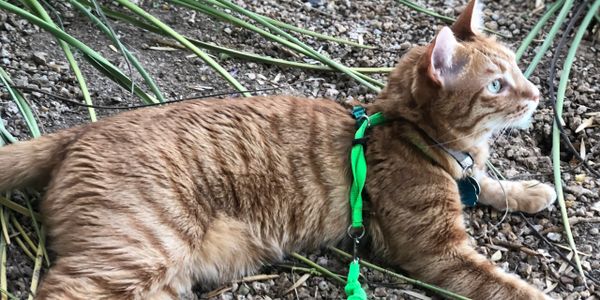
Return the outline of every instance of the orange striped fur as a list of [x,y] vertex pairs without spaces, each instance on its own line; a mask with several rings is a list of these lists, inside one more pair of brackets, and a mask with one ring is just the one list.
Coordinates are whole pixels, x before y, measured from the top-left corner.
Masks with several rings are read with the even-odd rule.
[[[175,299],[191,290],[193,283],[210,284],[234,279],[284,257],[286,253],[336,244],[344,237],[349,221],[348,197],[350,181],[348,156],[356,124],[345,107],[332,101],[277,96],[230,100],[195,101],[127,112],[101,121],[0,149],[0,191],[36,183],[47,186],[40,209],[48,232],[50,248],[57,256],[43,280],[36,299]],[[401,267],[414,277],[475,299],[546,299],[544,294],[515,276],[503,272],[469,246],[455,179],[463,175],[458,166],[445,152],[430,144],[424,133],[451,148],[469,152],[476,157],[476,174],[483,187],[481,202],[498,208],[536,212],[550,205],[556,196],[550,186],[528,182],[496,182],[485,176],[488,137],[503,126],[524,126],[539,101],[539,92],[519,71],[512,52],[474,28],[475,1],[471,2],[452,29],[444,28],[429,46],[413,48],[402,58],[378,100],[367,108],[372,113],[380,110],[391,122],[372,129],[366,155],[369,168],[367,187],[370,194],[368,225],[373,251],[393,267]],[[505,84],[498,94],[488,92],[489,83],[498,78]]]

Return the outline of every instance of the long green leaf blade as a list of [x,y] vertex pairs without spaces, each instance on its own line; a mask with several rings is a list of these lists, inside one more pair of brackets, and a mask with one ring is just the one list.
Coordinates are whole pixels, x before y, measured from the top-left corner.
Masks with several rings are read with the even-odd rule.
[[573,0],[566,0],[558,16],[555,20],[555,22],[551,29],[544,39],[543,43],[537,51],[536,49],[536,53],[530,64],[524,73],[525,77],[528,78],[533,72],[552,43],[553,43],[554,37],[564,22],[573,5]]
[[229,1],[223,0],[208,0],[209,3],[220,3],[241,14],[246,16],[275,32],[303,49],[311,55],[325,64],[344,73],[370,89],[375,92],[379,93],[380,88],[359,76],[356,72],[341,64],[321,54],[312,48],[308,46],[290,34],[271,24],[260,15],[245,9],[242,7]]
[[540,19],[528,34],[519,47],[515,53],[516,60],[519,61],[525,52],[527,48],[543,27],[562,5],[564,2],[564,0],[560,0],[552,4],[551,4],[548,10]]
[[[130,79],[116,67],[98,53],[80,41],[76,39],[67,33],[24,10],[11,4],[4,0],[0,0],[0,8],[16,14],[21,17],[42,28],[77,49],[81,51],[85,54],[86,59],[96,62],[96,65],[102,65],[105,70],[111,79],[123,87],[127,89],[131,88],[132,83]],[[148,95],[136,85],[134,88],[134,93],[146,103],[159,103],[156,99]]]
[[184,37],[155,17],[128,0],[115,0],[119,3],[127,8],[134,13],[149,21],[149,22],[165,31],[179,42],[189,49],[202,59],[214,69],[229,82],[239,91],[245,96],[251,96],[251,94],[226,70],[209,56]]
[[[560,162],[560,133],[555,119],[552,134],[552,156],[554,180],[565,233],[571,249],[573,252],[575,262],[579,273],[585,283],[585,275],[581,266],[581,262],[571,230],[565,203],[561,177]],[[585,33],[593,18],[595,13],[600,7],[600,0],[596,0],[593,4],[592,8],[588,11],[580,25],[573,40],[572,44],[566,56],[560,78],[557,94],[556,105],[557,115],[560,116],[562,115],[564,101],[570,73],[578,48]]]
[[39,128],[37,122],[31,109],[29,105],[21,93],[17,90],[13,89],[12,85],[13,85],[12,81],[9,76],[4,69],[0,67],[0,80],[17,105],[23,117],[30,132],[34,138],[41,136]]
[[[263,16],[268,22],[276,26],[292,31],[306,35],[314,37],[318,39],[332,41],[340,44],[344,44],[361,48],[370,49],[377,49],[377,47],[362,44],[345,39],[331,36],[324,34],[312,31],[280,21],[269,17]],[[225,8],[227,7],[221,4],[218,6]]]
[[[149,88],[150,88],[161,103],[166,101],[159,88],[153,79],[141,64],[137,58],[125,47],[121,45],[121,49],[122,49],[126,57],[136,69],[144,79]],[[116,44],[121,44],[118,39],[106,25],[98,18],[89,11],[85,6],[78,2],[74,0],[69,0],[70,3],[87,17],[103,32]]]
[[[87,85],[81,71],[69,46],[67,43],[59,39],[58,41],[73,72],[79,84],[85,103],[89,105],[93,105]],[[56,26],[44,8],[40,4],[37,0],[30,0],[29,2],[34,9],[36,10],[38,15],[45,21],[52,25]],[[90,118],[91,122],[97,122],[97,117],[94,108],[88,106],[88,111]]]

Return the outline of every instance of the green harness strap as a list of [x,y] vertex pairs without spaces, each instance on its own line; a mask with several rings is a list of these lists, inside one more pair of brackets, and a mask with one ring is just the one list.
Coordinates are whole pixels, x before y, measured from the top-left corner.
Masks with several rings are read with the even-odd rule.
[[[355,106],[352,113],[357,122],[358,128],[355,134],[350,159],[353,180],[350,191],[351,221],[352,223],[348,229],[349,236],[354,239],[354,259],[350,264],[345,291],[348,300],[367,300],[367,295],[359,283],[360,267],[357,252],[358,244],[360,239],[364,235],[365,229],[363,225],[363,221],[362,210],[363,210],[362,195],[366,180],[367,166],[364,150],[364,138],[366,130],[372,126],[378,125],[384,122],[384,118],[381,112],[376,113],[369,117],[363,107]],[[358,231],[358,233],[351,233],[354,231]]]

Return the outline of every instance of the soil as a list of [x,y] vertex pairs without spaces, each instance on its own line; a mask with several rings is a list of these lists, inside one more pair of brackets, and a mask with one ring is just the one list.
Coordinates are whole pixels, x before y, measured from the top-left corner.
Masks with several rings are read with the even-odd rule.
[[[444,24],[438,20],[412,10],[393,0],[362,1],[350,0],[329,1],[315,0],[304,2],[297,0],[268,1],[254,0],[241,3],[256,12],[308,29],[377,46],[378,50],[366,50],[301,36],[302,40],[321,52],[348,66],[391,67],[410,46],[426,44]],[[577,272],[539,238],[525,220],[564,253],[569,254],[559,211],[557,205],[534,216],[510,214],[504,218],[502,213],[483,206],[464,210],[468,229],[479,252],[491,258],[502,268],[518,275],[556,298],[571,299],[600,299],[600,286],[587,279],[587,288]],[[82,99],[77,83],[56,41],[45,31],[13,15],[0,10],[0,66],[8,72],[16,85],[38,89],[72,99]],[[157,50],[152,46],[165,46],[159,36],[112,20],[112,26],[123,42],[137,57],[157,82],[167,99],[174,99],[234,90],[200,59],[181,49],[171,51]],[[212,55],[248,89],[263,89],[279,85],[278,91],[260,92],[256,94],[283,94],[330,98],[339,101],[355,100],[370,101],[377,96],[345,76],[336,73],[298,70]],[[578,150],[584,144],[589,162],[600,162],[600,128],[592,126],[578,132],[574,130],[594,113],[600,112],[600,48],[589,29],[578,51],[567,89],[563,116],[566,133]],[[571,227],[581,256],[583,267],[592,277],[600,280],[600,180],[586,171],[567,150],[560,154],[568,217],[579,221]],[[491,162],[508,178],[530,178],[552,183],[550,152],[551,146],[552,108],[546,98],[540,106],[529,129],[504,133],[495,138]],[[217,290],[199,287],[187,298],[236,299],[315,298],[330,299],[344,298],[343,287],[326,277],[313,275],[286,294],[287,290],[306,273],[302,270],[277,265],[264,268],[260,273],[274,276],[222,284]],[[297,61],[311,62],[256,34],[162,1],[147,1],[141,6],[175,29],[192,37],[231,48]],[[487,1],[484,11],[484,24],[506,35],[502,40],[515,50],[543,13],[534,11],[535,1]],[[40,92],[24,92],[45,134],[90,121],[87,109],[65,103]],[[65,30],[96,50],[127,72],[127,64],[104,36],[85,18],[58,1],[50,1],[59,13]],[[371,299],[424,299],[437,297],[428,291],[412,285],[399,283],[394,278],[379,272],[363,269],[367,291]],[[76,53],[96,105],[139,105],[139,100],[104,77],[83,60],[81,54]],[[8,291],[20,298],[26,299],[34,262],[14,243],[9,245],[7,267]],[[0,115],[7,129],[21,141],[31,137],[16,106],[3,88],[0,92]],[[305,254],[308,258],[337,273],[346,274],[347,261],[326,249]],[[443,15],[456,16],[464,5],[463,1],[449,0],[417,1]],[[548,95],[547,83],[552,49],[530,78],[544,94]],[[524,70],[544,39],[537,38],[519,63]],[[100,118],[113,114],[117,110],[96,110]],[[284,265],[306,267],[300,262],[289,258]],[[560,69],[567,49],[557,63]],[[374,78],[385,81],[385,73]],[[141,84],[142,80],[136,73],[135,81]],[[554,80],[558,85],[559,71]]]

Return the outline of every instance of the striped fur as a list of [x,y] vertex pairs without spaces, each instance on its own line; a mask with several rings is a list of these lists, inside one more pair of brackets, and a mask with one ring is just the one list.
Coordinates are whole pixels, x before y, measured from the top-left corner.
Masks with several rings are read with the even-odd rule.
[[[276,96],[233,100],[195,101],[128,112],[91,124],[0,149],[0,191],[36,182],[48,185],[40,208],[48,233],[50,247],[57,257],[41,285],[36,299],[175,299],[191,290],[193,283],[210,284],[226,281],[257,270],[261,265],[278,260],[291,251],[308,250],[340,242],[349,223],[348,196],[350,181],[348,157],[355,124],[345,107],[332,101]],[[498,208],[538,212],[555,200],[552,190],[547,185],[518,182],[495,182],[485,176],[484,162],[487,157],[487,138],[505,124],[526,122],[538,101],[539,91],[519,73],[512,53],[492,39],[471,31],[474,0],[452,29],[460,41],[434,51],[436,40],[429,46],[415,48],[403,57],[378,100],[367,108],[370,112],[381,111],[392,121],[371,131],[367,155],[369,170],[367,185],[370,195],[368,227],[374,253],[418,278],[475,299],[545,299],[543,294],[515,276],[504,273],[468,245],[455,179],[463,176],[455,163],[436,147],[429,146],[423,132],[454,149],[469,151],[477,158],[477,175],[482,185],[482,202]],[[453,72],[431,69],[431,54],[440,51],[453,61],[444,65]],[[484,87],[498,76],[511,85],[500,95],[490,95]],[[442,43],[455,39],[447,29]],[[501,190],[508,191],[508,208]]]

